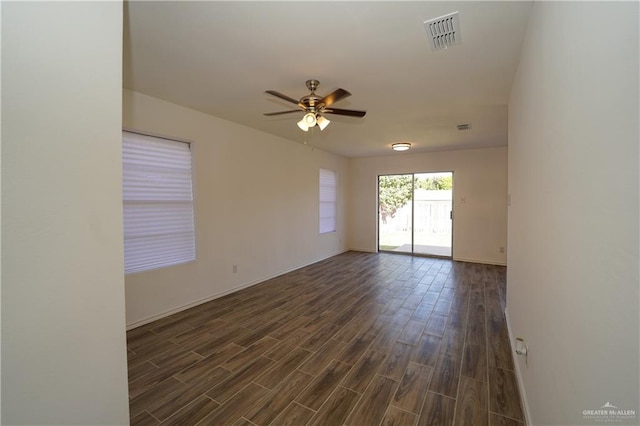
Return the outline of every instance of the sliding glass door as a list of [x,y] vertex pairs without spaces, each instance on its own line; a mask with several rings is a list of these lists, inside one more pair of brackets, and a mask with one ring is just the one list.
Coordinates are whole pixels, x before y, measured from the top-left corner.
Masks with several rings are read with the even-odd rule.
[[414,175],[414,253],[437,256],[452,257],[452,201],[453,175],[450,171],[446,173],[426,173]]
[[413,239],[413,174],[405,174],[403,175],[391,175],[379,176],[378,185],[379,215],[379,250],[412,253]]
[[378,250],[383,251],[391,251],[443,257],[452,257],[452,206],[453,172],[423,173],[379,176],[378,183]]

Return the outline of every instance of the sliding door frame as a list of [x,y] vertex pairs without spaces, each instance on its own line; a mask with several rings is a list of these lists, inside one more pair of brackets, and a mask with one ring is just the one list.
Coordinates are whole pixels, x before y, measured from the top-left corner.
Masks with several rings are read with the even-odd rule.
[[[406,254],[414,256],[447,259],[453,259],[453,245],[455,229],[455,224],[454,220],[455,216],[454,206],[455,194],[455,172],[452,170],[443,170],[441,171],[417,172],[378,174],[376,180],[376,215],[377,219],[376,224],[376,251],[379,252],[399,254]],[[415,176],[422,174],[437,174],[440,173],[451,173],[453,186],[452,184],[451,209],[450,217],[451,223],[451,243],[450,241],[451,252],[451,256],[444,256],[432,254],[418,253],[415,252],[415,232],[414,228],[415,224]],[[396,252],[392,250],[380,250],[380,243],[380,178],[384,176],[406,176],[411,175],[411,188],[412,192],[411,205],[411,252]]]

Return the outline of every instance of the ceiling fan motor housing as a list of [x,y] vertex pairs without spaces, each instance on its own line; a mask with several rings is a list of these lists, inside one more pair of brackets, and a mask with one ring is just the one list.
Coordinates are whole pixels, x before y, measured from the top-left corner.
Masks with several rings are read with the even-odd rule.
[[306,86],[312,93],[318,88],[320,83],[319,81],[314,79],[311,79],[306,81]]
[[300,103],[304,104],[310,112],[311,111],[315,111],[316,107],[318,107],[321,105],[319,102],[322,98],[314,94],[310,94],[310,95],[305,96],[300,99]]

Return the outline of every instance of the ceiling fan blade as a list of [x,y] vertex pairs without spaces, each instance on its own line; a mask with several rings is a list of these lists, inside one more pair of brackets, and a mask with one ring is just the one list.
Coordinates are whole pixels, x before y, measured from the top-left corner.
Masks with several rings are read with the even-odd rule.
[[340,88],[326,96],[321,100],[318,102],[325,105],[325,106],[329,106],[334,103],[339,101],[349,96],[351,96],[351,93],[341,88]]
[[301,110],[287,110],[289,111],[284,111],[268,113],[264,113],[263,115],[268,116],[272,116],[286,114],[298,112],[301,112]]
[[287,101],[293,103],[297,105],[300,105],[299,101],[288,96],[280,93],[276,91],[271,90],[267,90],[266,93],[277,97]]
[[329,108],[327,109],[323,109],[322,113],[327,113],[332,114],[349,116],[356,117],[363,117],[366,115],[366,111],[353,110],[343,109],[333,108]]

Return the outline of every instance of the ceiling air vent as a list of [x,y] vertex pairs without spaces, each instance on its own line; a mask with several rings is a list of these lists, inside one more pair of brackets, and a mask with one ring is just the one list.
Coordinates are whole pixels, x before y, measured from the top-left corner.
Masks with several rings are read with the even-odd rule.
[[424,24],[431,46],[432,50],[441,50],[461,43],[461,36],[459,24],[459,17],[458,12],[455,12],[433,19],[425,21]]
[[463,124],[459,124],[455,127],[457,127],[457,130],[462,131],[469,130],[471,127],[471,125],[467,123]]

